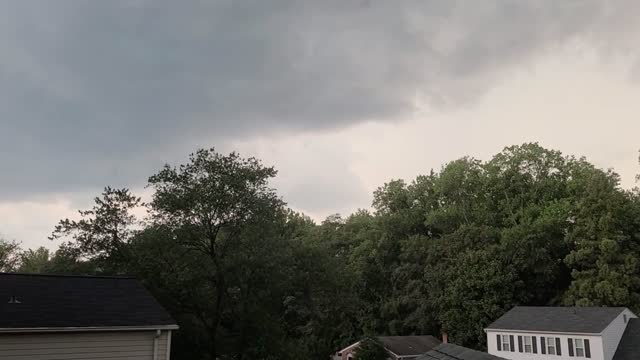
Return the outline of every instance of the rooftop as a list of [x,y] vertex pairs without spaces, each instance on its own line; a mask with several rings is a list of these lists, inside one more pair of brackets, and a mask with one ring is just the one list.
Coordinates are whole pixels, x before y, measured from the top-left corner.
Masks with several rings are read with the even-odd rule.
[[506,360],[504,359],[487,353],[474,350],[450,343],[441,344],[417,359],[418,360]]
[[636,318],[631,318],[633,319],[629,319],[627,326],[618,346],[615,354],[612,360],[633,360],[638,359],[638,355],[640,352],[640,319]]
[[598,334],[604,330],[625,308],[621,307],[532,307],[518,306],[513,308],[487,327],[488,330],[509,330],[572,333],[581,333]]
[[428,335],[422,336],[382,336],[378,338],[383,344],[386,349],[392,351],[394,354],[403,356],[423,354],[440,344],[440,341],[435,337]]
[[139,281],[129,277],[89,276],[76,276],[0,273],[0,329],[36,328],[101,327],[157,326],[177,324],[172,318],[143,286]]

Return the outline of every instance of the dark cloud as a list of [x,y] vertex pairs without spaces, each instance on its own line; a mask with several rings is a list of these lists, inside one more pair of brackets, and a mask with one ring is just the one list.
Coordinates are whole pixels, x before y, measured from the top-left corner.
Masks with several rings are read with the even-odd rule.
[[175,149],[197,137],[221,141],[274,132],[317,131],[368,121],[389,121],[412,111],[416,97],[442,108],[466,105],[488,89],[497,70],[526,61],[537,53],[581,36],[608,45],[613,32],[636,20],[627,15],[635,3],[619,2],[615,8],[598,1],[365,1],[116,1],[7,1],[0,4],[0,104],[3,114],[0,124],[0,199],[44,192],[71,191],[110,184],[140,183]]

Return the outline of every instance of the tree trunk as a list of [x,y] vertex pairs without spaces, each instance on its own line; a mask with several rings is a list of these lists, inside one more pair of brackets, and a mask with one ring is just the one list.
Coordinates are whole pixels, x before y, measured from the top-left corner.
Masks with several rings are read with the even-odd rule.
[[225,288],[224,282],[221,276],[218,275],[213,287],[216,289],[217,293],[215,299],[214,311],[209,335],[210,339],[210,352],[211,360],[215,360],[218,354],[217,351],[217,344],[216,346],[218,328],[221,321],[223,307]]

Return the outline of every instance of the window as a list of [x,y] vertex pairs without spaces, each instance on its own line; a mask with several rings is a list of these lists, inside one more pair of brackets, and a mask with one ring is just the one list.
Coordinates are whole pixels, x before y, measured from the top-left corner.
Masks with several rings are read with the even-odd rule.
[[532,337],[530,336],[524,336],[524,352],[527,353],[532,353]]
[[591,358],[590,342],[589,339],[571,338],[567,339],[569,355],[571,357],[575,356],[576,357],[582,357]]
[[585,350],[584,343],[583,339],[574,339],[575,351],[576,357],[584,357],[585,355]]
[[624,323],[627,323],[627,315],[625,314],[623,314],[623,317]]
[[554,337],[547,337],[546,340],[547,350],[547,354],[552,355],[556,355],[556,338]]
[[505,351],[511,351],[510,348],[510,339],[508,335],[501,335],[502,343],[502,350]]

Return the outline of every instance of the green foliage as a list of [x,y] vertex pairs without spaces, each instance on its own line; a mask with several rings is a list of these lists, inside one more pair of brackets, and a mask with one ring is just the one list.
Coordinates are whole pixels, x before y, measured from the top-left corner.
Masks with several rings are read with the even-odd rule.
[[19,265],[20,261],[20,250],[19,243],[15,241],[10,241],[3,239],[5,238],[0,237],[0,272],[8,272],[15,271]]
[[133,227],[138,224],[136,218],[131,212],[142,205],[141,199],[131,194],[128,189],[114,189],[110,187],[106,187],[100,197],[94,199],[94,206],[89,210],[78,210],[81,220],[62,219],[56,226],[49,239],[54,240],[70,238],[71,242],[65,243],[65,257],[78,259],[82,257],[88,258],[99,264],[105,272],[118,272],[117,268],[125,261],[126,244],[129,240],[133,232]]
[[29,273],[40,273],[44,272],[48,265],[50,260],[49,250],[43,247],[40,247],[35,250],[31,249],[26,251],[21,254],[21,262],[19,270],[20,272]]
[[360,343],[357,348],[354,359],[359,360],[387,360],[390,354],[386,350],[383,345],[377,338],[373,337],[365,337]]
[[[268,180],[277,174],[272,167],[264,167],[257,159],[240,157],[237,153],[222,155],[212,149],[198,151],[191,155],[188,163],[177,168],[167,166],[149,179],[150,187],[155,189],[151,206],[154,223],[171,234],[178,252],[184,253],[192,259],[197,259],[199,270],[193,284],[203,292],[197,299],[206,298],[211,299],[210,303],[199,305],[197,312],[198,326],[206,331],[209,357],[213,359],[234,347],[240,352],[244,352],[251,335],[268,322],[254,321],[265,315],[260,307],[255,307],[259,296],[271,290],[266,284],[280,276],[277,265],[281,256],[282,239],[277,235],[277,225],[283,211],[283,203],[268,185]],[[233,342],[220,342],[221,334],[236,337]],[[280,329],[262,329],[261,334],[266,335]],[[265,341],[262,346],[272,346],[273,342]]]
[[[139,224],[131,212],[142,203],[127,191],[107,188],[91,210],[80,212],[81,221],[62,220],[51,237],[68,239],[48,261],[41,250],[20,253],[16,243],[0,242],[0,269],[16,269],[21,263],[25,271],[82,273],[131,273],[140,278],[177,320],[181,330],[175,334],[172,349],[174,359],[323,359],[340,348],[362,339],[365,334],[385,335],[438,334],[445,330],[453,342],[482,349],[485,345],[483,328],[514,305],[614,305],[640,309],[640,192],[620,189],[618,174],[532,143],[508,147],[486,162],[470,158],[457,159],[410,182],[393,179],[373,193],[373,212],[362,210],[344,218],[336,213],[318,225],[306,216],[290,211],[269,184],[277,171],[252,158],[206,150],[196,151],[186,164],[176,167],[166,166],[148,180],[153,199],[147,206],[150,216],[146,224]],[[387,357],[369,337],[358,351],[357,358],[374,359]]]

